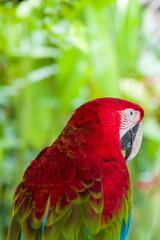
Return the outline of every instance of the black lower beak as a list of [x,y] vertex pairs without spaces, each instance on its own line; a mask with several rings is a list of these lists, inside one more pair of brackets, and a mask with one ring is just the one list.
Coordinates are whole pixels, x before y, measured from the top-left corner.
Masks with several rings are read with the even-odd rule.
[[131,129],[126,132],[120,140],[121,150],[125,150],[126,151],[125,158],[126,161],[129,156],[131,152],[134,140],[136,136],[139,126],[139,124],[136,125]]

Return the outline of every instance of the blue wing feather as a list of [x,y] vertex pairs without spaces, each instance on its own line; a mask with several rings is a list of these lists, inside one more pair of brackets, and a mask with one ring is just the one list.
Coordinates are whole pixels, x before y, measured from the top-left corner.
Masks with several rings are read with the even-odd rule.
[[119,240],[126,240],[127,238],[128,233],[131,221],[131,212],[128,216],[127,225],[124,220],[123,218],[122,226],[120,234]]

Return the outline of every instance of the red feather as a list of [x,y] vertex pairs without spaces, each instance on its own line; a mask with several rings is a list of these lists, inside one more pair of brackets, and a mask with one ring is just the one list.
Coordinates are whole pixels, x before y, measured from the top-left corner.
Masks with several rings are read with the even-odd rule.
[[[96,100],[86,103],[77,109],[56,141],[49,147],[44,148],[35,159],[30,164],[24,174],[22,181],[15,191],[14,200],[14,209],[22,207],[20,211],[24,211],[24,206],[28,206],[32,210],[29,217],[31,226],[37,228],[42,225],[42,222],[46,213],[46,209],[49,203],[49,211],[50,213],[59,201],[60,209],[64,209],[66,205],[78,198],[82,199],[86,197],[90,198],[91,204],[93,208],[88,209],[90,215],[96,218],[97,216],[93,209],[97,205],[101,210],[101,204],[103,207],[102,215],[106,218],[112,218],[113,214],[118,211],[118,206],[121,207],[121,200],[124,194],[127,198],[127,192],[130,187],[129,175],[126,164],[121,152],[119,136],[120,118],[118,112],[127,108],[132,108],[141,112],[139,123],[143,117],[143,111],[138,105],[119,99],[105,98]],[[103,193],[103,206],[101,201]],[[32,206],[30,206],[30,198],[32,201]]]

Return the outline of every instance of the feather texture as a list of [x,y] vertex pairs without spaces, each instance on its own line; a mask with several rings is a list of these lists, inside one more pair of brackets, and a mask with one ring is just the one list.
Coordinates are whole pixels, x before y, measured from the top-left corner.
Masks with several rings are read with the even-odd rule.
[[95,100],[83,105],[75,112],[58,138],[50,147],[47,147],[40,152],[36,159],[32,161],[24,173],[23,180],[16,189],[13,200],[12,217],[8,233],[8,240],[15,240],[20,239],[21,232],[23,240],[37,240],[41,239],[46,240],[120,240],[125,240],[128,233],[131,217],[131,190],[129,176],[125,160],[121,152],[119,136],[120,118],[119,111],[123,109],[131,107],[140,111],[141,117],[140,122],[143,117],[143,110],[137,105],[123,100],[106,98]]

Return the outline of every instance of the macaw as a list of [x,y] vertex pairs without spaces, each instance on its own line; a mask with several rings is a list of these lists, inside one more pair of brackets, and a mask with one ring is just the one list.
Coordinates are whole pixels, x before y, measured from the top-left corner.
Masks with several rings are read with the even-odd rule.
[[7,239],[12,240],[22,239],[25,240],[37,240],[41,239],[46,240],[126,240],[131,220],[131,201],[132,203],[131,185],[126,162],[130,161],[138,153],[142,139],[142,121],[144,114],[143,109],[138,105],[125,100],[114,98],[99,98],[86,103],[81,106],[76,110],[59,136],[51,146],[44,148],[34,160],[32,160],[14,194],[14,200],[12,210],[11,222],[9,228]]

